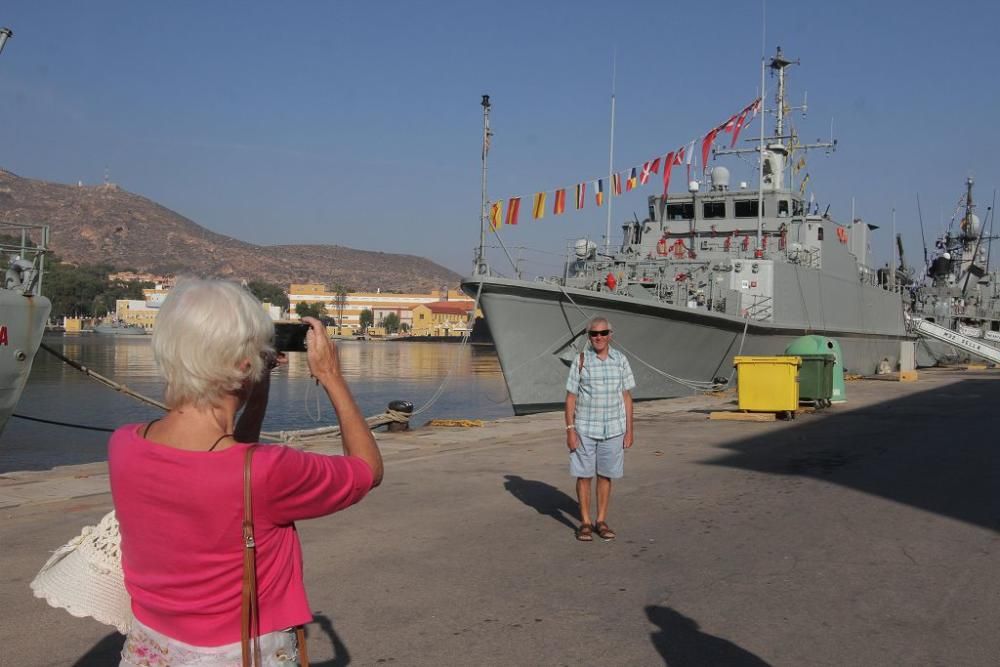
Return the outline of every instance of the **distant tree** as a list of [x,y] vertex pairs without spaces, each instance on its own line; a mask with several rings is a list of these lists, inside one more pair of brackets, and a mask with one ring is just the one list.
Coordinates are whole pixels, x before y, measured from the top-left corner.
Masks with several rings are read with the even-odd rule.
[[400,317],[395,313],[388,313],[383,320],[383,325],[388,333],[395,333],[399,331],[400,327]]
[[289,309],[289,301],[288,296],[284,289],[279,285],[257,280],[251,280],[247,285],[248,288],[255,297],[262,302],[267,302],[280,307],[283,311]]
[[366,308],[361,311],[359,316],[359,320],[360,326],[362,330],[367,331],[374,323],[374,317],[373,313],[371,309]]
[[319,319],[325,318],[325,306],[321,303],[314,303],[300,302],[296,304],[295,311],[299,317],[313,317]]
[[346,288],[341,285],[337,285],[335,288],[335,298],[334,303],[337,316],[337,320],[340,325],[343,326],[344,317],[343,313],[347,303],[348,295]]

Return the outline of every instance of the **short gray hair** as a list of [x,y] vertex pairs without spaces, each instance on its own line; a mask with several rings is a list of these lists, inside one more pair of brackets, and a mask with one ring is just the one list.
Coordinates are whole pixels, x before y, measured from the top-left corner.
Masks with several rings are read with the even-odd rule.
[[598,322],[604,322],[612,333],[614,330],[613,326],[611,322],[607,317],[602,315],[598,315],[591,318],[588,323],[588,330],[593,328],[594,325]]
[[170,292],[156,318],[153,340],[154,357],[167,383],[165,398],[170,409],[185,404],[204,406],[217,406],[224,395],[236,392],[249,380],[258,380],[264,370],[264,355],[273,351],[274,325],[262,305],[249,291],[231,282],[214,279],[182,278]]

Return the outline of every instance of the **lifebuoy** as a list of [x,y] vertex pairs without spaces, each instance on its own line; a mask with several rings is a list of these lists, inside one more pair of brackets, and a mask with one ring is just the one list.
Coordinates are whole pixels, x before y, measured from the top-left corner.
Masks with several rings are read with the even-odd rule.
[[667,245],[666,237],[661,237],[658,241],[656,245],[656,251],[658,255],[668,255]]
[[843,227],[838,226],[836,234],[838,238],[841,243],[846,244],[848,239],[847,230]]

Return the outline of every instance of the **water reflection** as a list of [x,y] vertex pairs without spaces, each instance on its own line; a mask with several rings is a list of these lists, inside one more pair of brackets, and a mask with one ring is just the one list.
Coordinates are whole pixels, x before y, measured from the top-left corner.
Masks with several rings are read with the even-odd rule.
[[[448,380],[436,404],[416,419],[418,425],[432,418],[492,419],[513,414],[494,349],[443,343],[343,341],[338,344],[342,368],[364,414],[381,413],[392,399],[410,400],[419,409]],[[39,351],[27,386],[16,413],[87,426],[111,428],[132,421],[145,421],[158,416],[159,410],[101,386],[44,351]],[[107,434],[35,423],[13,418],[0,438],[0,471],[48,468],[57,465],[104,460]],[[89,368],[142,394],[162,401],[164,387],[153,360],[151,337],[111,337],[96,335],[46,336],[45,343]],[[305,353],[292,353],[288,365],[275,372],[265,430],[308,428],[336,422],[333,410],[309,376]]]

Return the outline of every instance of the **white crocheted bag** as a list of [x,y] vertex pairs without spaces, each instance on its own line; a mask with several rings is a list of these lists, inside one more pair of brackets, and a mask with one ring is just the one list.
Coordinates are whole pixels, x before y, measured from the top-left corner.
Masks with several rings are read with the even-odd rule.
[[100,622],[113,626],[126,635],[132,621],[130,597],[125,588],[121,560],[119,527],[114,511],[105,515],[96,526],[86,526],[79,535],[55,551],[30,584],[35,596],[43,599],[53,607],[62,608],[77,617],[91,617]]

